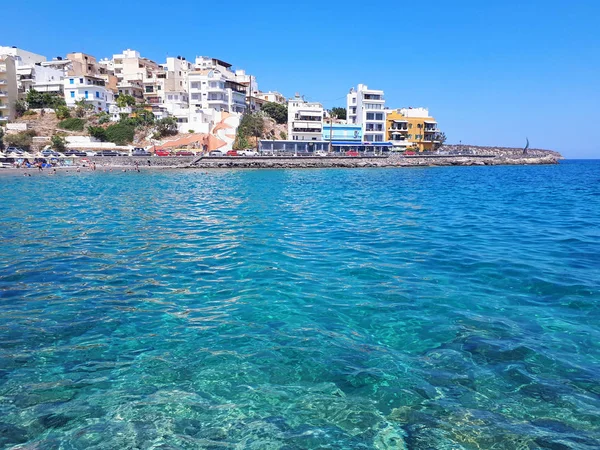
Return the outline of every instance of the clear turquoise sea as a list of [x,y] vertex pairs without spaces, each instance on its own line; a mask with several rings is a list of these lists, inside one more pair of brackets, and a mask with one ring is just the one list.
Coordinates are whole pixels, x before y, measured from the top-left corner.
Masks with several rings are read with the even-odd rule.
[[600,449],[600,161],[567,161],[557,166],[420,168],[414,169],[243,170],[66,173],[22,175],[22,171],[1,172],[2,202],[0,222],[0,448],[37,449]]

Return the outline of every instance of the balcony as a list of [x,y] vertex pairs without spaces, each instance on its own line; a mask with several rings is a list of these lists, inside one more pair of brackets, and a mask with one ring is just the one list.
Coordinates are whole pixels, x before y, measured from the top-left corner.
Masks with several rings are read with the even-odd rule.
[[388,130],[389,131],[403,132],[407,132],[408,131],[408,127],[407,126],[401,127],[396,126],[392,125]]
[[0,97],[6,97],[8,96],[8,92],[6,91],[0,91]]
[[383,95],[373,94],[364,94],[363,98],[364,100],[375,101],[384,101],[384,97]]
[[9,106],[6,104],[4,104],[0,103],[0,110],[4,110],[8,109]]
[[439,129],[435,127],[431,128],[427,127],[424,130],[424,132],[429,133],[435,133],[439,132]]
[[0,85],[6,85],[8,83],[6,79],[0,79]]

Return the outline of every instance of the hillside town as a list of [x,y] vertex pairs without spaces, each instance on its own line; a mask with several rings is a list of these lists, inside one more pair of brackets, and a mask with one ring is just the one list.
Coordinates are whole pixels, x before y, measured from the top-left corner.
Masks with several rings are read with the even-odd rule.
[[[131,48],[102,59],[78,51],[51,58],[15,47],[0,46],[0,125],[4,126],[5,141],[19,143],[15,136],[26,134],[34,151],[52,147],[106,151],[139,147],[150,153],[171,154],[178,149],[193,149],[194,153],[225,152],[248,147],[267,152],[319,152],[383,154],[389,152],[416,153],[437,150],[446,138],[426,107],[393,108],[387,105],[384,90],[371,88],[365,84],[343,89],[347,92],[345,105],[327,110],[320,102],[307,100],[298,94],[289,99],[279,92],[260,90],[256,77],[218,58],[197,55],[193,61],[181,56],[168,57],[159,64]],[[252,116],[263,117],[258,130]]]

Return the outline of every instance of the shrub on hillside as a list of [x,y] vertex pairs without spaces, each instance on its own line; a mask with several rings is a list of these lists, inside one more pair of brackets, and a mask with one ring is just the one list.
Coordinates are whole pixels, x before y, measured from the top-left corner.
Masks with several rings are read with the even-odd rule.
[[70,118],[70,111],[68,107],[61,105],[62,106],[58,106],[55,110],[55,112],[57,119],[62,120]]
[[107,141],[112,142],[118,145],[125,145],[133,141],[134,137],[134,132],[135,130],[133,126],[128,124],[117,123],[109,126],[105,131],[106,139]]
[[97,119],[99,124],[103,124],[109,122],[111,117],[110,114],[104,111],[97,114]]
[[85,120],[80,118],[70,118],[60,121],[58,127],[62,129],[73,131],[82,131],[84,130]]
[[37,112],[30,110],[28,110],[23,113],[23,117],[30,116],[37,116]]
[[90,135],[91,136],[100,141],[103,142],[107,140],[106,129],[102,127],[96,126],[88,126],[88,131]]

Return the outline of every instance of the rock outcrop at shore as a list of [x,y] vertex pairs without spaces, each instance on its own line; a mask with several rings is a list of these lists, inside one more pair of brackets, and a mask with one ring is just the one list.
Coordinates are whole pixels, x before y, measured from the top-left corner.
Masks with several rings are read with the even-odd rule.
[[219,157],[152,157],[148,158],[132,157],[93,157],[89,158],[98,164],[110,166],[132,166],[136,163],[143,167],[200,168],[204,169],[215,168],[326,168],[330,167],[351,168],[376,167],[412,167],[435,166],[476,166],[557,164],[562,157],[559,153],[545,150],[530,149],[525,156],[522,149],[517,149],[493,147],[453,146],[446,146],[440,149],[440,154],[406,156],[394,153],[388,156],[362,157],[344,157],[340,156],[330,157]]

